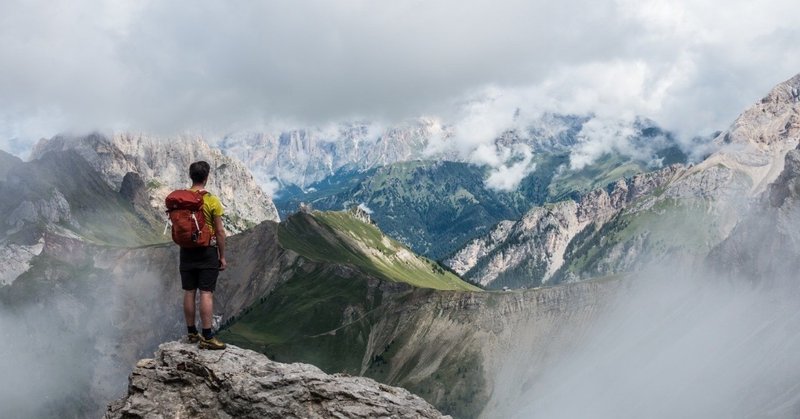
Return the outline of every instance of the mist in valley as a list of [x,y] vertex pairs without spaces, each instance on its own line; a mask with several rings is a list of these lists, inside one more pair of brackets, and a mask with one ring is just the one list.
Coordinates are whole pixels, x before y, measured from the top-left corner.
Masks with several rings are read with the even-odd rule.
[[154,348],[172,332],[177,339],[180,330],[178,314],[179,282],[173,282],[175,307],[163,307],[163,288],[170,285],[146,272],[131,276],[110,271],[96,271],[68,277],[64,277],[65,270],[52,270],[39,276],[25,275],[12,285],[0,289],[0,323],[4,344],[0,346],[0,369],[4,374],[4,385],[0,397],[4,417],[100,417],[109,402],[124,395],[131,368],[137,359],[150,356]]
[[[513,349],[503,356],[503,366],[494,373],[494,396],[483,417],[553,418],[702,418],[797,417],[800,413],[800,327],[800,289],[792,272],[764,281],[690,269],[675,261],[630,276],[612,303],[587,325],[567,325],[563,331],[575,344],[565,351],[547,354],[549,361],[532,368],[527,360],[532,356],[523,330]],[[790,257],[776,254],[775,258]]]

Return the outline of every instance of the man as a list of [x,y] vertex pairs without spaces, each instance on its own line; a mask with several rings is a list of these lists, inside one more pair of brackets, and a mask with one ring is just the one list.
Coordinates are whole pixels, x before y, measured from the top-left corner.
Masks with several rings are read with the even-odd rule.
[[[217,338],[212,332],[213,297],[219,272],[226,269],[225,248],[225,232],[222,220],[223,208],[218,198],[208,193],[204,193],[202,210],[206,223],[211,230],[211,246],[190,248],[180,247],[180,271],[182,286],[184,293],[183,306],[188,332],[188,339],[190,343],[199,343],[199,348],[216,350],[224,349],[226,345]],[[190,190],[204,192],[211,166],[205,161],[198,161],[191,164],[189,168],[189,174],[193,183]],[[202,327],[202,334],[198,333],[195,321],[195,305],[198,288],[200,292],[199,304]]]

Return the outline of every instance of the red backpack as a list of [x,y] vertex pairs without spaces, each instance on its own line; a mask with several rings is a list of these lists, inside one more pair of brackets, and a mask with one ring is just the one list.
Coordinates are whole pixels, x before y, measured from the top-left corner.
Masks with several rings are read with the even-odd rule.
[[167,196],[165,201],[167,209],[168,216],[172,225],[172,235],[173,241],[182,247],[188,248],[203,247],[209,246],[211,241],[211,228],[206,222],[202,209],[203,205],[203,196],[208,192],[204,190],[194,191],[193,190],[175,190]]

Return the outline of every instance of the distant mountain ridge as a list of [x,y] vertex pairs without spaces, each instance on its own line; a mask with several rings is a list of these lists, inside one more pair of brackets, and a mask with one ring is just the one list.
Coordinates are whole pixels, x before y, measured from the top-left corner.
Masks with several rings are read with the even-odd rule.
[[424,118],[394,127],[383,129],[367,122],[345,123],[330,129],[297,129],[276,133],[234,133],[223,138],[215,145],[227,155],[235,156],[246,164],[260,182],[265,183],[275,178],[284,185],[296,185],[303,188],[332,174],[341,168],[366,169],[402,161],[421,158],[430,138],[436,135],[442,135],[445,129],[438,121]]
[[191,182],[188,178],[188,168],[191,162],[203,159],[210,163],[212,170],[207,189],[219,197],[226,210],[224,218],[226,228],[233,232],[242,231],[265,220],[278,220],[279,216],[271,199],[256,182],[243,164],[211,147],[198,136],[182,136],[175,138],[163,138],[141,134],[117,133],[111,136],[96,133],[85,136],[57,136],[47,140],[40,140],[30,155],[35,160],[49,151],[73,150],[85,158],[90,165],[101,174],[103,180],[116,190],[121,190],[127,174],[134,173],[145,186],[144,194],[150,199],[142,210],[148,210],[163,217],[164,198],[171,190],[190,186]]
[[[308,128],[269,132],[231,133],[214,144],[227,155],[234,156],[246,164],[262,184],[277,182],[281,188],[296,186],[303,189],[341,171],[362,171],[392,164],[419,160],[465,162],[475,163],[454,140],[455,128],[437,119],[421,118],[386,127],[370,122],[343,123],[326,128]],[[533,153],[557,154],[567,153],[580,142],[581,129],[595,116],[544,114],[522,127],[511,126],[490,143],[500,150],[524,144]],[[645,165],[659,158],[658,153],[677,145],[671,134],[659,128],[655,122],[641,118],[630,123],[630,130],[636,133],[630,145]]]
[[535,169],[521,180],[514,190],[499,190],[486,185],[494,169],[463,161],[435,160],[418,160],[394,163],[368,169],[341,168],[333,174],[302,188],[295,186],[284,188],[276,194],[275,203],[284,216],[296,211],[301,202],[322,210],[338,210],[362,203],[373,211],[373,219],[386,232],[419,252],[435,259],[443,258],[455,252],[469,240],[484,233],[499,221],[518,219],[532,207],[570,197],[576,199],[595,188],[603,187],[622,178],[658,169],[650,164],[656,159],[661,166],[686,162],[687,157],[666,132],[644,122],[638,126],[637,137],[630,140],[646,151],[647,161],[636,159],[619,152],[605,154],[592,164],[575,170],[570,169],[571,150],[582,119],[562,119],[574,123],[569,130],[545,133],[550,137],[530,139],[520,138],[520,133],[509,131],[495,141],[503,147],[523,143],[536,149],[530,163]]

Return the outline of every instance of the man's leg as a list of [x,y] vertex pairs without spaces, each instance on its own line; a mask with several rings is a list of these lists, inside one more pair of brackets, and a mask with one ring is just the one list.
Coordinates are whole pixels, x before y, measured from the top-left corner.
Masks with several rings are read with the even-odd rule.
[[183,304],[184,315],[187,327],[187,339],[189,343],[195,343],[199,341],[199,335],[196,326],[196,298],[199,276],[196,270],[180,270],[182,286],[184,291]]
[[200,313],[203,330],[202,331],[199,347],[205,349],[225,349],[226,345],[213,335],[212,330],[213,300],[213,291],[201,290],[200,293]]
[[202,325],[202,329],[212,329],[213,302],[213,292],[209,291],[201,290],[200,293],[200,313]]
[[227,346],[212,334],[213,310],[213,293],[215,289],[217,278],[219,271],[216,269],[208,269],[201,272],[199,283],[200,295],[200,314],[202,326],[202,335],[199,346],[200,348],[209,349],[223,349]]
[[[195,289],[193,290],[184,290],[184,295],[183,304],[184,314],[187,326],[188,327],[196,326],[195,320],[196,312],[196,307],[195,303],[197,290]],[[201,309],[202,311],[202,304]]]

